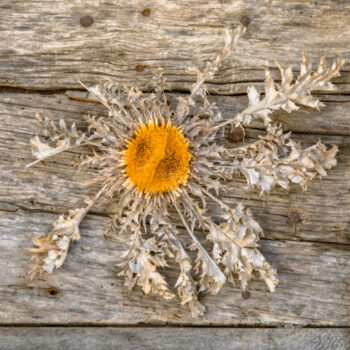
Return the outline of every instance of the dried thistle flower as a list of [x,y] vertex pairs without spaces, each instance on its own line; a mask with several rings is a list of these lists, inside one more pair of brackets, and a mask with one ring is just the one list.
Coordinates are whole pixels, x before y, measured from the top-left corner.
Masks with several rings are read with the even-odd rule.
[[[158,269],[167,265],[169,258],[178,263],[180,273],[175,285],[182,304],[188,304],[193,317],[203,314],[205,307],[198,302],[198,292],[217,293],[227,280],[233,283],[237,276],[244,291],[255,271],[265,281],[269,290],[273,292],[278,281],[275,271],[257,249],[259,238],[263,235],[262,227],[253,219],[251,211],[240,204],[234,209],[225,204],[218,195],[225,188],[224,181],[240,175],[245,176],[249,189],[257,188],[261,193],[269,192],[277,185],[287,189],[290,183],[298,183],[304,190],[313,178],[326,176],[326,170],[336,165],[336,146],[328,149],[320,142],[311,147],[304,149],[290,138],[290,133],[284,134],[280,125],[275,124],[270,117],[273,111],[281,109],[291,112],[304,105],[314,108],[323,107],[322,103],[311,95],[311,91],[335,89],[330,80],[338,75],[344,61],[340,60],[327,69],[323,58],[314,73],[303,55],[299,77],[294,82],[291,68],[284,68],[278,63],[282,79],[281,85],[275,83],[266,67],[265,94],[262,99],[253,86],[248,89],[249,104],[247,108],[230,119],[224,120],[216,105],[208,101],[202,86],[205,80],[212,78],[224,59],[230,55],[246,28],[240,26],[234,32],[226,31],[224,50],[213,62],[209,62],[203,71],[193,67],[189,72],[198,76],[187,97],[179,97],[175,111],[169,108],[164,90],[167,86],[161,72],[156,75],[155,92],[147,96],[137,89],[108,84],[86,87],[108,109],[108,117],[86,117],[89,130],[85,133],[78,132],[74,123],[69,129],[62,119],[57,127],[53,122],[38,115],[37,119],[51,141],[50,145],[35,137],[30,142],[37,160],[29,166],[58,153],[79,146],[94,146],[94,156],[84,155],[79,162],[80,167],[93,167],[99,171],[93,182],[100,184],[101,188],[97,195],[88,201],[87,207],[70,211],[67,217],[61,216],[54,223],[52,231],[33,241],[39,248],[32,248],[34,264],[29,274],[31,278],[46,271],[51,272],[63,265],[71,241],[80,239],[79,225],[92,205],[113,200],[117,208],[111,217],[109,230],[116,232],[128,248],[119,260],[120,272],[128,289],[139,286],[145,294],[157,294],[166,299],[176,296]],[[237,148],[230,149],[216,144],[217,133],[227,124],[244,129],[254,118],[263,120],[267,133],[257,141]],[[189,248],[197,252],[195,262],[188,254],[168,213],[170,207],[175,209],[183,225],[193,242]],[[205,213],[208,199],[216,202],[222,209],[223,224],[217,224]],[[195,228],[204,229],[212,246],[210,253],[204,248],[194,233]],[[198,112],[194,113],[195,97],[202,102]],[[126,101],[131,108],[123,108]]]

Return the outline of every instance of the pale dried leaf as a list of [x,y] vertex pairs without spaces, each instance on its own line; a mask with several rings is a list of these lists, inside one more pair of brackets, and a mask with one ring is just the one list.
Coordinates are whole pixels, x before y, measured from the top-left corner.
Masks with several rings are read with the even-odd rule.
[[270,291],[274,291],[278,280],[276,276],[276,271],[268,264],[263,256],[257,249],[257,243],[263,232],[260,226],[252,217],[249,209],[245,209],[243,205],[238,205],[236,209],[228,209],[223,217],[226,221],[219,226],[213,226],[210,231],[208,237],[213,243],[213,255],[218,264],[223,266],[225,274],[230,282],[234,284],[234,276],[238,276],[243,290],[245,290],[249,281],[253,276],[254,271],[259,272],[260,276],[266,283]]
[[28,275],[32,279],[46,271],[47,272],[52,273],[54,269],[60,268],[63,264],[67,255],[71,241],[80,239],[79,226],[82,219],[85,215],[86,208],[80,208],[82,209],[71,210],[67,216],[61,215],[53,224],[53,228],[51,231],[40,237],[34,237],[33,241],[37,248],[31,248],[27,250],[33,253],[32,258],[34,263]]

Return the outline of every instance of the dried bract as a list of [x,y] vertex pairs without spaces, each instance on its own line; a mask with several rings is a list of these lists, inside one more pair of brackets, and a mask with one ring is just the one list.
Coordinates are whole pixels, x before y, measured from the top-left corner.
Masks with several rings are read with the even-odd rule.
[[[93,153],[84,154],[78,162],[79,167],[93,167],[97,173],[91,183],[98,183],[101,191],[83,208],[69,212],[66,218],[62,216],[55,222],[52,231],[33,240],[38,247],[32,249],[34,264],[30,273],[31,278],[45,271],[51,272],[63,264],[71,241],[80,239],[79,224],[93,204],[99,205],[107,201],[115,203],[108,230],[117,234],[125,249],[118,261],[119,275],[124,278],[126,288],[130,290],[137,286],[147,295],[157,295],[170,300],[177,293],[182,305],[188,304],[193,317],[201,316],[206,308],[198,301],[198,294],[203,292],[217,294],[227,280],[233,283],[237,277],[244,292],[254,273],[264,280],[269,290],[273,292],[278,281],[275,271],[258,250],[258,242],[263,233],[262,228],[253,218],[251,211],[240,204],[234,209],[219,199],[227,181],[242,175],[246,178],[249,191],[257,188],[260,193],[269,192],[276,186],[288,189],[290,183],[299,184],[304,190],[312,179],[326,176],[326,170],[336,165],[336,146],[327,149],[321,142],[305,149],[291,139],[290,133],[284,134],[280,125],[275,124],[271,116],[273,111],[281,109],[291,112],[304,105],[315,108],[323,107],[321,102],[311,95],[311,91],[334,89],[329,80],[338,75],[344,61],[337,61],[328,69],[323,58],[315,73],[303,56],[300,73],[294,83],[291,69],[278,64],[282,78],[281,85],[275,84],[267,68],[265,80],[265,95],[261,98],[254,86],[248,89],[248,108],[226,121],[216,105],[208,101],[203,88],[204,81],[212,77],[237,44],[245,29],[240,26],[233,33],[227,30],[223,52],[202,70],[195,68],[188,70],[198,77],[187,96],[179,97],[175,110],[170,109],[164,90],[167,84],[159,71],[153,80],[155,93],[145,95],[137,89],[110,83],[85,88],[98,98],[108,111],[107,116],[85,117],[88,128],[85,133],[78,132],[74,123],[69,129],[62,120],[58,125],[38,115],[38,123],[43,126],[49,141],[44,143],[37,136],[30,141],[36,159],[32,164],[77,146],[93,146]],[[266,134],[254,142],[235,148],[226,148],[215,143],[223,127],[229,125],[245,129],[254,118],[264,121]],[[161,273],[170,261],[178,265],[178,277],[173,289]],[[170,207],[174,210],[192,243],[189,247],[194,253],[188,253],[181,234],[169,214]],[[214,201],[222,210],[222,224],[215,223],[207,210],[207,201]],[[206,249],[195,229],[205,230],[210,248]]]
[[339,71],[346,60],[338,60],[333,63],[331,67],[327,67],[323,56],[316,71],[313,71],[305,56],[303,54],[300,69],[300,73],[293,84],[293,75],[291,67],[285,68],[278,62],[276,62],[281,74],[281,85],[276,84],[271,76],[270,70],[266,67],[265,70],[265,93],[262,99],[254,86],[248,87],[248,96],[249,102],[248,107],[238,114],[233,118],[226,121],[217,127],[228,124],[232,124],[236,126],[248,126],[253,119],[262,119],[266,127],[271,124],[271,118],[268,116],[274,111],[281,109],[290,113],[300,108],[296,105],[302,105],[318,109],[322,108],[324,104],[310,94],[314,90],[323,91],[331,91],[336,89],[330,80],[340,75]]
[[252,278],[254,270],[259,272],[260,276],[266,283],[270,291],[274,291],[278,280],[276,277],[276,270],[271,267],[265,260],[261,253],[257,249],[257,242],[262,235],[263,231],[259,224],[252,218],[250,209],[245,209],[243,205],[238,205],[236,209],[232,209],[228,208],[227,212],[221,216],[226,220],[218,227],[213,227],[209,232],[209,238],[213,243],[213,254],[214,258],[219,264],[223,266],[225,275],[227,276],[230,282],[234,284],[234,276],[238,275],[238,278],[241,284],[241,288],[245,291],[247,287],[248,281]]
[[38,248],[29,248],[28,250],[33,253],[32,259],[35,263],[27,276],[32,279],[37,276],[41,276],[43,272],[48,272],[52,273],[54,269],[56,269],[62,266],[66,258],[71,241],[80,239],[79,225],[91,207],[99,197],[101,193],[100,191],[93,200],[87,200],[87,207],[73,210],[70,210],[67,216],[61,215],[53,224],[53,229],[42,236],[33,238],[33,242]]
[[289,188],[290,183],[294,183],[299,184],[305,191],[307,188],[307,184],[316,177],[321,178],[327,176],[326,171],[336,165],[336,161],[335,156],[338,150],[337,146],[332,146],[329,150],[320,142],[306,149],[302,149],[300,144],[293,141],[290,137],[290,133],[284,134],[280,125],[273,125],[268,127],[266,136],[260,137],[260,140],[243,147],[234,149],[234,154],[236,165],[233,170],[226,172],[225,176],[229,178],[233,176],[232,172],[238,171],[246,177],[247,183],[249,189],[257,188],[262,195],[265,192],[270,192],[275,186],[279,186],[285,189]]

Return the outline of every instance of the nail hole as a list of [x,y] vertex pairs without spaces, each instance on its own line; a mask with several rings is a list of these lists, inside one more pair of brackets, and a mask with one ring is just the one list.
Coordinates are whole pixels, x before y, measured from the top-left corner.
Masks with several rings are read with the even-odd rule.
[[90,27],[94,22],[93,18],[91,16],[87,15],[80,17],[80,25],[83,27]]
[[240,23],[245,26],[248,26],[250,23],[250,18],[247,16],[242,16],[240,19]]
[[243,130],[241,127],[237,127],[233,128],[229,127],[227,131],[227,135],[226,137],[228,141],[233,142],[239,142],[243,140],[244,134]]
[[147,65],[144,65],[140,64],[136,66],[135,69],[137,72],[143,72],[147,67]]
[[150,8],[146,8],[142,10],[141,13],[142,15],[148,17],[146,16],[150,16],[151,12],[151,9]]
[[48,288],[47,291],[50,296],[56,296],[60,293],[58,289],[59,288],[57,288],[53,286],[52,286]]

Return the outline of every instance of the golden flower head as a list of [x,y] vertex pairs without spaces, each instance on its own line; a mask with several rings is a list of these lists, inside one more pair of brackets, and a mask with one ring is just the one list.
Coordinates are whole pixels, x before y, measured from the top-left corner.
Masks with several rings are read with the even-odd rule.
[[152,194],[161,193],[173,190],[186,183],[189,171],[189,164],[191,157],[188,142],[183,135],[181,130],[169,122],[162,121],[159,123],[151,119],[146,125],[142,124],[138,126],[132,138],[128,143],[127,148],[122,159],[126,169],[125,170],[130,181],[139,191]]

